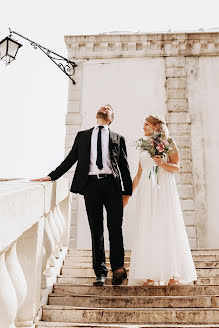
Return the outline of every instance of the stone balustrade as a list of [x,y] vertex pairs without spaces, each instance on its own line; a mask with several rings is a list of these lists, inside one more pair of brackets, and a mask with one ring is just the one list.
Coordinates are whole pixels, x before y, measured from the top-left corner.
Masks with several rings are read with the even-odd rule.
[[64,259],[68,246],[69,240],[71,196],[70,195],[70,180],[66,179],[60,179],[55,182],[33,182],[23,179],[15,181],[6,181],[0,183],[0,328],[35,327],[34,323],[37,317],[40,317],[41,305],[46,304],[48,295],[51,291]]

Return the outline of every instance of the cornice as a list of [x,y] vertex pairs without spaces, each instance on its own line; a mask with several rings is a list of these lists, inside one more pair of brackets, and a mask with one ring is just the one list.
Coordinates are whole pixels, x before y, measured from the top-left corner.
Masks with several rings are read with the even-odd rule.
[[138,34],[109,34],[91,35],[65,36],[65,41],[69,54],[69,58],[82,59],[98,59],[121,58],[134,58],[176,56],[215,56],[219,55],[219,32],[213,32],[209,33],[205,32],[203,33],[178,33]]

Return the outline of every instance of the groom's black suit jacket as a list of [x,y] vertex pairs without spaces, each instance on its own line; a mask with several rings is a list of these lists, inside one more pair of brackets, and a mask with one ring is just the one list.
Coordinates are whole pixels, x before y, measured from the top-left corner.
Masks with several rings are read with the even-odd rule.
[[[83,191],[88,179],[89,168],[90,162],[91,138],[93,128],[78,132],[71,150],[67,156],[64,160],[55,170],[48,174],[51,178],[52,181],[58,179],[65,173],[78,161],[77,165],[71,186],[70,191],[74,193],[78,193],[83,194]],[[115,184],[118,191],[120,191],[125,195],[132,195],[132,182],[130,174],[129,167],[127,160],[127,153],[126,148],[125,141],[124,137],[116,133],[109,130],[109,151],[113,176],[115,180]],[[120,174],[121,174],[124,190],[122,190]]]

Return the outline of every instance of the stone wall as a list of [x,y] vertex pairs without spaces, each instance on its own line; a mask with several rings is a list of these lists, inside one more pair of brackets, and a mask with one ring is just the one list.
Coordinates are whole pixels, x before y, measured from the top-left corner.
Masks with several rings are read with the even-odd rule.
[[[211,127],[215,122],[213,115],[218,119],[218,113],[213,110],[218,106],[217,91],[213,86],[215,81],[215,73],[219,68],[219,33],[209,33],[153,34],[109,34],[85,36],[66,36],[65,39],[69,54],[69,58],[73,59],[78,65],[75,76],[76,86],[69,83],[69,95],[68,112],[66,118],[66,156],[72,146],[76,132],[81,129],[88,128],[94,124],[96,111],[102,104],[111,103],[116,109],[116,119],[111,128],[125,135],[127,143],[132,176],[136,173],[137,166],[136,153],[132,146],[132,141],[140,135],[142,124],[145,116],[152,112],[166,116],[171,136],[175,138],[180,150],[181,172],[176,177],[182,209],[191,247],[218,247],[217,229],[217,197],[215,192],[218,178],[212,171],[217,169],[213,161],[209,161],[209,157],[214,157],[216,152],[213,142],[219,141],[216,132]],[[72,224],[71,247],[77,247],[90,248],[89,232],[82,197],[74,195],[74,205],[72,211]],[[124,235],[126,248],[130,248],[132,243],[132,235],[135,195],[125,211]],[[74,169],[70,169],[66,176],[72,177]],[[208,113],[211,113],[211,120],[207,121]]]

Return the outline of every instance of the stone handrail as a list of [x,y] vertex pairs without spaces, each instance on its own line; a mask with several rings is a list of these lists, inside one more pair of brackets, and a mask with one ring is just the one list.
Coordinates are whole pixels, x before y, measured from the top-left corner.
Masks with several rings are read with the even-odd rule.
[[34,327],[34,321],[39,314],[41,305],[46,303],[48,295],[51,291],[53,285],[59,272],[68,247],[70,223],[70,210],[71,204],[70,197],[70,180],[66,179],[60,179],[54,182],[32,182],[24,179],[22,180],[1,182],[0,187],[0,328],[30,327]]

